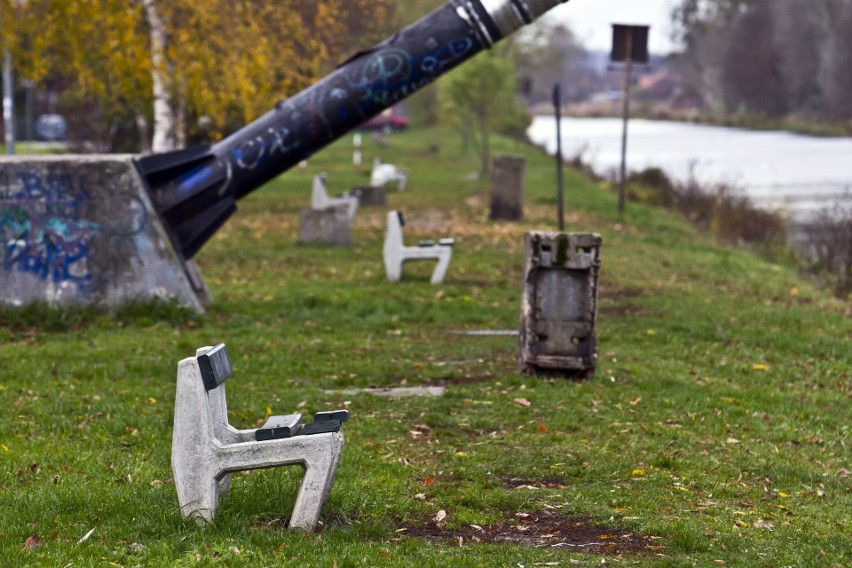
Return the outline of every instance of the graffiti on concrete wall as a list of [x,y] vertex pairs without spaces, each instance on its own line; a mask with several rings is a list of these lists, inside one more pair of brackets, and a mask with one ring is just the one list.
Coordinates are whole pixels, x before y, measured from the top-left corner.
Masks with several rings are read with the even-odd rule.
[[78,292],[85,295],[97,277],[97,262],[95,252],[98,244],[133,236],[144,229],[147,222],[147,210],[138,197],[127,195],[115,195],[116,191],[98,191],[98,199],[115,200],[123,214],[113,216],[95,215],[97,209],[85,177],[41,170],[15,172],[0,191],[0,258],[3,270],[30,274],[41,280],[58,284],[67,283],[77,288]]

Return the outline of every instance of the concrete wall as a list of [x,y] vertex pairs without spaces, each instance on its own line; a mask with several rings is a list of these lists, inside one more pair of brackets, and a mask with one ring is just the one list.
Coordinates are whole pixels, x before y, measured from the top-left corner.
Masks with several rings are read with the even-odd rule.
[[[202,311],[202,304],[150,201],[130,156],[83,156],[61,155],[0,157],[0,303],[18,305],[39,301],[57,305],[86,304],[113,306],[134,299],[175,298],[181,303]],[[199,293],[203,290],[203,282],[198,278]]]

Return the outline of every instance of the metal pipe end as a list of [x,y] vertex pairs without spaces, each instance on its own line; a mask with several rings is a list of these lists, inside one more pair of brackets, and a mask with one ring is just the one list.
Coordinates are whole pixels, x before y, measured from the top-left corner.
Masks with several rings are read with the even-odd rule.
[[530,24],[551,9],[560,4],[565,3],[570,0],[480,0],[482,7],[492,20],[495,26],[503,37],[510,35],[525,25]]

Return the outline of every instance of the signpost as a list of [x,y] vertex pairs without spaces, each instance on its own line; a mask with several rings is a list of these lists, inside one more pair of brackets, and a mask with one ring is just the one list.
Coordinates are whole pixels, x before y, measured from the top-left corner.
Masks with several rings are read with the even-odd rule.
[[556,155],[557,177],[558,213],[558,226],[560,232],[564,231],[564,217],[563,162],[561,135],[561,86],[558,82],[553,89],[553,102],[555,110],[556,126],[556,138],[557,142]]
[[630,91],[633,67],[633,63],[647,64],[649,60],[648,41],[649,26],[613,24],[613,44],[611,56],[611,62],[625,62],[625,72],[623,92],[623,128],[618,210],[620,214],[624,213],[626,197],[626,162],[628,127],[630,112]]

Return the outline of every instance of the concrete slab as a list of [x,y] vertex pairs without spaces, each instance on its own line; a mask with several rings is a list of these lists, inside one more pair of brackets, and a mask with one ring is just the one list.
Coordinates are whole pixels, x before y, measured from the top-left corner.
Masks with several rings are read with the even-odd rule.
[[324,391],[328,394],[340,394],[345,395],[368,394],[389,398],[420,397],[431,396],[436,397],[443,396],[446,390],[443,386],[427,386],[425,387],[411,387],[377,388],[349,389],[329,391]]
[[41,301],[56,305],[82,304],[113,306],[135,299],[172,298],[199,311],[203,311],[202,300],[207,290],[195,267],[184,263],[177,254],[150,201],[130,156],[111,155],[0,156],[0,304],[20,305]]

